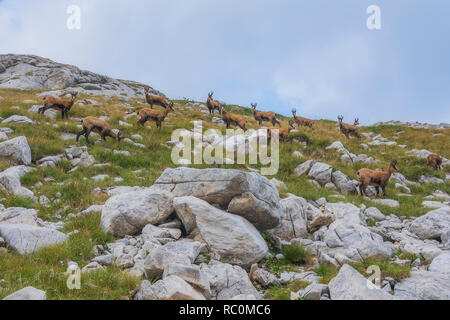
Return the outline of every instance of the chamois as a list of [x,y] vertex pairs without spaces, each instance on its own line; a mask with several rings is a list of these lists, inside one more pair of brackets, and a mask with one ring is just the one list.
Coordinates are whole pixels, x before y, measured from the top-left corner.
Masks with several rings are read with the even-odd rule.
[[150,106],[151,109],[153,109],[153,105],[159,105],[166,109],[170,106],[173,108],[174,103],[169,101],[165,96],[161,95],[151,95],[149,94],[149,90],[146,88],[144,89],[145,93],[145,97],[147,102]]
[[38,111],[39,114],[44,114],[45,111],[49,109],[53,109],[60,110],[62,114],[62,118],[63,120],[66,116],[67,120],[69,118],[68,113],[72,107],[78,94],[79,93],[71,93],[71,100],[65,100],[52,96],[45,96],[43,99],[43,107],[41,107]]
[[208,96],[206,104],[209,111],[210,115],[214,115],[214,110],[217,110],[220,115],[221,111],[221,108],[222,104],[218,101],[213,99],[213,96],[214,92],[212,91],[208,93]]
[[102,140],[106,141],[107,136],[111,137],[120,143],[121,138],[121,133],[115,134],[112,130],[109,124],[105,121],[92,116],[89,116],[81,120],[83,130],[77,134],[76,141],[78,142],[81,135],[84,135],[86,140],[87,144],[91,144],[88,138],[91,132],[93,131],[101,135]]
[[358,138],[361,138],[360,134],[360,130],[357,124],[356,123],[360,124],[359,123],[358,119],[355,120],[355,124],[353,125],[343,123],[343,116],[338,116],[338,119],[340,130],[346,137],[348,139],[351,137],[349,136],[354,136]]
[[377,192],[377,197],[379,194],[379,188],[381,188],[384,196],[386,196],[386,192],[385,188],[392,174],[400,171],[397,167],[397,160],[393,160],[389,166],[386,171],[378,171],[365,168],[360,169],[357,173],[360,182],[359,189],[362,195],[367,195],[366,189],[369,185],[375,187]]
[[442,170],[442,158],[439,156],[435,154],[430,154],[427,158],[427,165],[430,166],[436,170]]
[[162,128],[162,122],[163,122],[170,111],[174,111],[172,105],[169,105],[167,109],[161,110],[155,110],[147,108],[144,108],[138,111],[140,118],[137,123],[143,127],[145,123],[150,120],[155,121],[157,128]]
[[274,112],[265,112],[257,111],[256,108],[257,104],[255,103],[254,105],[253,103],[251,104],[253,113],[255,119],[259,124],[261,126],[263,121],[271,122],[273,126],[276,126],[277,123],[280,127],[281,129],[281,125],[279,121],[276,117]]
[[296,109],[292,109],[293,119],[297,125],[301,126],[305,126],[311,128],[312,130],[313,126],[313,120],[306,118],[298,116],[296,116]]
[[353,125],[355,126],[359,126],[359,118],[356,118]]
[[243,116],[230,113],[228,113],[225,109],[223,105],[221,106],[222,120],[226,123],[226,127],[229,128],[231,123],[232,124],[239,127],[243,130],[246,131],[246,120]]
[[291,119],[289,122],[289,127],[286,129],[278,128],[274,126],[267,129],[267,133],[268,141],[272,140],[271,139],[271,131],[274,130],[278,130],[279,134],[279,137],[281,141],[286,141],[290,132],[290,131],[294,129],[294,121]]

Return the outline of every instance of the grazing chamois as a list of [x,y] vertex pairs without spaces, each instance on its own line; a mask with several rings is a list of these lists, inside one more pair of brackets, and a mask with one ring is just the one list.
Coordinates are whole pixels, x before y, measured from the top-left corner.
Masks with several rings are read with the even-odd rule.
[[301,117],[296,115],[296,109],[293,109],[292,112],[294,122],[299,126],[304,126],[308,127],[312,129],[313,127],[313,120],[307,118]]
[[78,142],[81,135],[84,135],[86,140],[87,144],[91,144],[88,138],[91,132],[93,131],[101,135],[102,140],[106,141],[107,136],[111,137],[120,143],[121,138],[121,133],[115,134],[112,130],[109,124],[105,121],[92,116],[89,116],[81,120],[83,130],[77,134],[76,141]]
[[379,188],[381,188],[384,196],[386,196],[386,192],[385,188],[390,178],[393,173],[399,172],[399,169],[397,167],[397,160],[393,160],[389,166],[386,171],[378,171],[365,168],[360,169],[357,173],[360,182],[359,189],[362,195],[367,195],[366,189],[369,185],[375,187],[377,192],[377,197],[379,194]]
[[221,107],[222,119],[226,124],[226,128],[230,128],[230,124],[232,124],[239,127],[243,130],[246,131],[246,120],[243,116],[230,113],[228,113],[225,109],[223,105]]
[[268,141],[272,140],[271,139],[271,130],[278,130],[279,134],[279,139],[282,141],[286,141],[289,135],[290,131],[294,129],[294,121],[291,119],[289,122],[289,127],[286,129],[274,127],[271,127],[267,129],[267,133]]
[[66,116],[67,120],[69,118],[68,113],[72,107],[78,94],[77,92],[75,93],[71,93],[71,100],[65,100],[52,96],[45,96],[43,99],[43,107],[41,107],[38,111],[39,114],[44,114],[45,111],[49,109],[53,109],[60,110],[62,114],[62,118],[63,120]]
[[279,121],[276,117],[274,112],[265,112],[257,111],[256,108],[257,104],[255,103],[254,105],[253,103],[251,104],[254,117],[254,118],[259,124],[261,126],[263,121],[271,122],[273,126],[276,126],[277,123],[280,127],[281,129],[281,125]]
[[145,91],[145,95],[146,101],[150,106],[151,109],[153,109],[153,105],[157,105],[161,106],[166,109],[170,106],[173,108],[174,103],[169,101],[165,96],[161,95],[151,95],[150,96],[149,91],[146,87],[144,90]]
[[427,165],[430,166],[436,170],[442,170],[442,162],[443,162],[442,158],[438,155],[434,154],[430,154],[427,158]]
[[[361,138],[360,133],[359,134],[360,130],[357,124],[352,125],[344,123],[343,122],[343,116],[338,116],[338,119],[340,130],[346,137],[348,139],[351,137],[349,136],[354,136],[358,138]],[[359,124],[359,122],[357,118],[354,122]]]
[[167,109],[161,110],[155,110],[147,108],[144,108],[138,111],[140,118],[137,123],[143,127],[145,123],[150,120],[155,121],[157,128],[162,128],[162,122],[163,122],[170,111],[174,111],[172,105],[169,105]]
[[214,110],[217,110],[220,115],[221,111],[221,108],[222,104],[218,101],[213,99],[213,96],[214,92],[212,91],[208,93],[208,96],[206,104],[209,111],[210,115],[214,115]]

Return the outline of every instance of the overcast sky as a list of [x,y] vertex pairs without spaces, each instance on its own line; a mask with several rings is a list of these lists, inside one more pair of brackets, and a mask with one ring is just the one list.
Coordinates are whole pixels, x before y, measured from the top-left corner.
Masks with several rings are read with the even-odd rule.
[[[70,0],[0,0],[0,53],[34,54],[109,76],[146,83],[174,98],[186,97],[205,101],[208,91],[214,90],[216,98],[227,103],[248,106],[252,102],[257,102],[260,110],[271,110],[288,115],[294,106],[298,114],[316,119],[335,119],[340,113],[350,122],[356,116],[365,124],[389,120],[416,121],[436,123],[450,122],[450,1],[446,0],[219,0]],[[71,3],[81,7],[81,30],[70,30],[65,26],[69,15],[65,12]],[[373,3],[381,8],[381,30],[368,30],[366,8]]]

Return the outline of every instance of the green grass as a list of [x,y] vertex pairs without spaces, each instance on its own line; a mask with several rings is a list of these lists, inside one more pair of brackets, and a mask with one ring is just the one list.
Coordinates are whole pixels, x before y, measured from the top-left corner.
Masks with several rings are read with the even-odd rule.
[[306,249],[302,246],[297,244],[290,244],[292,245],[285,246],[283,247],[282,252],[282,253],[286,259],[290,262],[294,264],[298,264],[303,265],[309,263],[313,255]]
[[327,284],[337,275],[339,270],[334,266],[330,264],[322,264],[317,267],[313,268],[313,270],[321,279],[320,278],[320,283]]

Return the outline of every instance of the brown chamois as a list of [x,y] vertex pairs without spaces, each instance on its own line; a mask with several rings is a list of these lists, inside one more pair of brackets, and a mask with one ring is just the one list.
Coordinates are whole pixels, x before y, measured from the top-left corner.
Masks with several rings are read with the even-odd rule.
[[355,126],[359,126],[359,118],[356,118],[353,125]]
[[163,122],[170,111],[174,111],[172,105],[169,105],[167,109],[161,110],[155,110],[147,108],[144,108],[138,111],[140,118],[137,123],[143,127],[145,123],[150,120],[155,121],[157,128],[162,128],[162,122]]
[[386,196],[386,192],[385,188],[392,174],[400,171],[397,167],[397,160],[393,160],[389,166],[386,171],[378,171],[365,168],[360,169],[357,173],[360,182],[359,189],[362,195],[367,195],[366,189],[369,185],[375,187],[377,192],[377,197],[379,194],[379,188],[381,188],[384,196]]
[[68,113],[72,107],[78,94],[79,93],[71,93],[71,100],[65,100],[52,96],[45,96],[43,99],[43,107],[41,107],[38,111],[39,114],[44,114],[45,111],[49,109],[53,109],[60,110],[62,114],[62,118],[63,120],[66,116],[67,120],[69,118]]
[[221,111],[221,108],[222,104],[218,101],[213,99],[213,96],[214,92],[212,91],[208,93],[208,96],[206,104],[209,111],[210,115],[214,115],[214,111],[217,110],[220,115]]
[[282,141],[286,141],[289,135],[290,131],[294,129],[294,121],[291,119],[289,122],[289,127],[286,129],[274,127],[271,127],[267,129],[267,133],[268,141],[272,140],[271,139],[271,130],[278,130],[279,134],[279,139]]
[[442,170],[442,158],[438,155],[434,154],[430,154],[427,158],[427,165],[430,166],[436,170]]
[[281,129],[281,125],[278,119],[277,120],[274,112],[265,112],[257,111],[256,108],[257,104],[255,103],[254,105],[253,103],[251,104],[253,113],[255,119],[259,124],[261,126],[263,121],[271,122],[273,126],[276,126],[277,123],[280,127]]
[[296,115],[296,109],[293,109],[292,111],[293,119],[298,126],[304,126],[308,127],[312,129],[313,127],[313,120],[307,118],[301,117]]
[[151,95],[150,96],[149,91],[146,87],[144,90],[145,91],[145,95],[146,101],[150,106],[151,109],[153,109],[153,105],[157,105],[161,106],[166,109],[170,106],[173,108],[174,103],[169,101],[165,96],[161,95]]
[[243,116],[230,113],[228,113],[225,109],[223,105],[221,107],[222,119],[226,124],[226,128],[230,128],[230,124],[232,124],[239,127],[243,130],[246,131],[246,120]]
[[[343,116],[338,116],[338,119],[340,130],[346,137],[348,139],[351,137],[349,136],[354,136],[358,138],[361,138],[360,133],[359,134],[360,130],[359,127],[356,125],[352,125],[344,123],[343,122]],[[359,122],[357,118],[354,122],[359,124]]]
[[115,134],[112,130],[109,124],[105,121],[92,116],[89,116],[81,120],[83,130],[77,134],[76,141],[78,142],[81,135],[84,135],[86,140],[87,144],[91,144],[88,138],[91,132],[93,131],[101,135],[102,140],[106,141],[107,136],[111,137],[120,143],[121,138],[121,133]]

